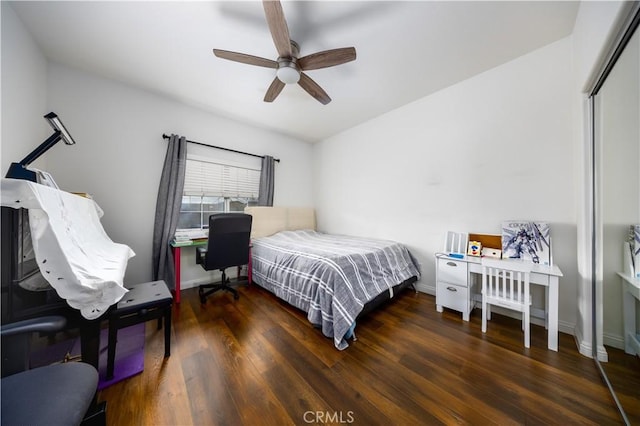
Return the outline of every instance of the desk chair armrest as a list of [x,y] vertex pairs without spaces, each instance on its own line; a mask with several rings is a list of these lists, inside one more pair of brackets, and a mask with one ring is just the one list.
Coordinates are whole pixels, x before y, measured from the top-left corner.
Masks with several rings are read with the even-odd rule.
[[0,370],[0,376],[3,377],[9,376],[29,369],[29,356],[30,350],[31,334],[35,332],[42,332],[47,333],[61,331],[65,326],[67,321],[65,317],[61,316],[44,316],[37,318],[29,319],[3,325],[0,329],[0,335],[2,338],[2,362]]
[[2,326],[0,330],[0,336],[4,338],[21,334],[37,332],[53,332],[61,330],[65,327],[67,321],[65,317],[61,316],[43,316],[45,317],[34,318],[7,324]]
[[207,248],[205,247],[197,247],[196,250],[196,264],[204,264],[206,258],[207,252]]

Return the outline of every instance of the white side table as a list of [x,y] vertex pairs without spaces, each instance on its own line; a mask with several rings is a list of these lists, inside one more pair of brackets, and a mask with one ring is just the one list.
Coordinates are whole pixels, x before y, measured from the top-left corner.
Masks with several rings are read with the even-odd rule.
[[624,331],[625,353],[633,355],[640,355],[640,337],[636,325],[636,301],[640,299],[640,278],[635,278],[631,275],[619,272],[618,275],[622,278],[623,290],[623,305]]

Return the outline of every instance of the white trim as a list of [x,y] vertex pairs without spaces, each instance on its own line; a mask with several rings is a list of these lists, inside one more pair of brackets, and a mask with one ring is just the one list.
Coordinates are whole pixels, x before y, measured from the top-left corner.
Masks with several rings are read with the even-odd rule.
[[[181,291],[191,288],[197,287],[203,284],[217,283],[222,279],[220,270],[214,270],[212,271],[206,271],[206,275],[196,278],[188,280],[181,280]],[[227,270],[227,277],[234,279],[236,271],[236,267],[228,267]],[[246,265],[242,266],[241,275],[247,275]],[[231,284],[234,284],[233,280]]]
[[205,162],[209,163],[225,165],[235,167],[243,168],[252,170],[261,171],[261,166],[256,166],[241,162],[237,162],[224,159],[218,159],[213,157],[191,154],[187,153],[187,160],[192,160]]
[[417,291],[431,295],[435,297],[436,293],[436,289],[435,284],[429,285],[418,281],[415,285]]
[[596,61],[583,87],[583,91],[589,95],[591,94],[608,64],[612,60],[614,52],[622,40],[624,34],[631,24],[634,17],[640,7],[640,2],[636,1],[624,1],[618,12],[613,25],[610,29]]
[[624,337],[621,334],[604,333],[603,337],[603,341],[604,345],[616,348],[624,351],[625,347]]
[[[587,342],[585,342],[589,349],[585,349],[578,342],[582,341],[581,337],[577,334],[576,324],[562,321],[559,321],[558,326],[558,331],[575,337],[576,342],[581,354],[591,358],[591,345]],[[544,309],[538,308],[532,308],[531,313],[531,323],[540,326],[545,326],[544,315]],[[419,281],[415,284],[417,291],[431,295],[435,297],[436,293],[435,283],[430,285]],[[520,319],[519,314],[509,310],[501,310],[499,306],[491,309],[502,315],[509,316],[513,318]],[[474,302],[477,303],[480,299],[474,297]],[[477,304],[474,308],[482,309]],[[606,357],[606,350],[603,355]]]

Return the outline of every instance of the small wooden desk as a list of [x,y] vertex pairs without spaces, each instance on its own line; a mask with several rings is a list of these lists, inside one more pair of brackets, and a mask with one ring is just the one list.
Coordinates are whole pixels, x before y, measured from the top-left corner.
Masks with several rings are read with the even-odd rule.
[[[208,241],[207,239],[199,239],[195,240],[190,240],[186,242],[182,242],[178,243],[173,240],[170,243],[173,254],[175,273],[175,281],[174,300],[178,305],[180,302],[181,280],[181,248],[186,247],[193,247],[206,245]],[[248,283],[251,284],[252,278],[251,251],[251,244],[249,250],[248,277]],[[240,272],[240,267],[238,267],[238,277]]]
[[[548,348],[555,351],[558,351],[558,317],[559,295],[559,277],[564,276],[557,265],[546,265],[534,264],[530,277],[530,283],[545,286],[547,291],[546,304],[546,310],[548,329]],[[450,260],[452,264],[459,262],[463,262],[467,267],[466,275],[467,283],[471,283],[471,273],[482,274],[481,257],[464,256],[461,258],[454,258],[444,254],[436,253],[436,272],[438,276],[443,271],[438,271],[439,259]],[[471,290],[466,294],[469,299],[470,311],[473,306]],[[442,307],[436,298],[437,310],[442,313]],[[503,259],[504,262],[518,262],[521,260],[513,259]],[[463,312],[463,318],[468,321],[469,312]],[[471,289],[470,284],[467,288]]]
[[636,301],[640,299],[640,278],[635,278],[629,274],[619,272],[618,275],[622,278],[623,290],[623,305],[624,327],[624,335],[625,353],[633,355],[640,355],[640,337],[636,325]]

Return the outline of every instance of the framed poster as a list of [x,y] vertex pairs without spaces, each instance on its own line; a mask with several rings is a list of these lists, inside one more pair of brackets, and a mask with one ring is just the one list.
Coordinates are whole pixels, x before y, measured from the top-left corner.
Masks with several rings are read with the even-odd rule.
[[505,221],[502,225],[502,258],[516,258],[529,260],[535,263],[546,265],[551,265],[551,249],[550,230],[548,224],[544,222],[522,221]]

